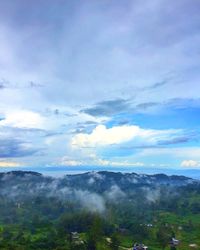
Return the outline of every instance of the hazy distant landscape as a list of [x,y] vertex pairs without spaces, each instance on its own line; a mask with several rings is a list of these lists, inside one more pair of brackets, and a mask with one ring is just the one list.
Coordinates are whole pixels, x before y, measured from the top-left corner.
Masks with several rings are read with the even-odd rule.
[[163,174],[149,175],[132,173],[96,172],[91,172],[75,175],[67,175],[60,178],[47,177],[35,172],[28,172],[17,171],[13,172],[0,173],[0,245],[1,249],[38,249],[116,249],[129,249],[137,242],[141,242],[153,250],[164,249],[169,249],[171,237],[177,238],[180,242],[179,249],[188,250],[190,245],[194,244],[199,250],[200,242],[199,234],[200,230],[200,181],[182,176],[168,176]]
[[[198,169],[166,169],[146,168],[138,167],[140,168],[115,167],[117,168],[111,167],[101,167],[101,171],[106,171],[117,172],[128,173],[135,172],[141,174],[149,174],[149,175],[162,173],[168,175],[181,175],[195,179],[200,179],[200,170]],[[57,166],[59,167],[33,167],[35,168],[28,167],[18,168],[18,170],[23,171],[36,171],[39,173],[41,173],[46,176],[59,177],[70,174],[70,175],[83,173],[95,171],[98,172],[99,170],[99,166],[95,167],[94,165],[93,167],[87,166],[74,166],[72,167],[68,166],[67,168],[61,167]],[[1,169],[0,167],[0,172],[5,172],[16,171],[16,168],[10,168],[12,167],[7,168],[3,167]]]

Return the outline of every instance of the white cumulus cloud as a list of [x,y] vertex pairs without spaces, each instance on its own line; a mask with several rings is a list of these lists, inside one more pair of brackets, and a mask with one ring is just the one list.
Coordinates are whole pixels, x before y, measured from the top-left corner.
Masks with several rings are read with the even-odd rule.
[[98,125],[90,134],[84,133],[80,133],[76,135],[72,138],[71,144],[74,148],[103,146],[115,144],[119,144],[127,142],[133,140],[133,139],[142,140],[143,142],[154,143],[160,140],[164,140],[168,138],[170,136],[178,132],[179,131],[173,130],[161,130],[143,129],[138,126],[132,125],[117,126],[110,128],[106,128],[106,126],[104,125]]
[[26,110],[18,110],[14,111],[10,111],[6,112],[5,117],[6,118],[0,121],[0,126],[7,126],[19,128],[35,128],[39,129],[43,128],[44,124],[44,118],[39,114],[35,112]]
[[181,166],[184,167],[200,167],[200,162],[195,160],[185,160],[181,162]]
[[59,163],[60,165],[65,166],[82,166],[86,165],[91,166],[104,166],[123,167],[141,167],[145,165],[143,162],[121,161],[117,161],[109,159],[102,159],[98,157],[95,155],[88,156],[84,158],[75,158],[67,156],[62,157]]

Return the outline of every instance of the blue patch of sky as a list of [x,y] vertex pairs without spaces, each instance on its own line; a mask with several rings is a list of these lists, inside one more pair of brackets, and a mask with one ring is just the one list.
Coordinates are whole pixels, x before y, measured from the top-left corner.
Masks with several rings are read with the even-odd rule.
[[137,125],[143,128],[148,129],[172,129],[170,128],[177,129],[199,129],[200,127],[199,116],[200,118],[200,108],[194,108],[190,107],[192,108],[182,108],[170,109],[166,109],[161,112],[157,113],[123,113],[113,116],[112,119],[105,124],[108,128],[119,125],[127,124],[132,125]]

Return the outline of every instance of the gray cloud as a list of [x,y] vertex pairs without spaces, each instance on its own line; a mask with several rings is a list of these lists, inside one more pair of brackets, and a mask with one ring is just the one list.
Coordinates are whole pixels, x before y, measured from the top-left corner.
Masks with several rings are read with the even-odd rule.
[[[187,54],[188,37],[198,44],[194,36],[198,29],[199,19],[198,10],[199,4],[196,0],[192,4],[187,1],[177,1],[171,7],[166,0],[146,2],[143,4],[139,1],[125,3],[121,0],[116,3],[111,1],[108,5],[107,1],[85,1],[84,4],[80,1],[73,2],[65,1],[60,8],[58,3],[49,0],[48,6],[49,12],[46,11],[47,4],[40,2],[40,10],[38,10],[38,3],[32,3],[28,6],[23,0],[23,4],[15,0],[12,5],[1,2],[2,15],[0,20],[5,26],[18,40],[17,46],[13,45],[16,58],[16,64],[20,69],[26,66],[29,73],[37,73],[46,77],[47,82],[51,82],[49,90],[45,90],[43,94],[58,100],[66,100],[66,97],[78,100],[73,97],[81,94],[74,90],[84,85],[82,98],[86,101],[92,97],[92,102],[98,102],[100,96],[110,95],[112,88],[122,89],[124,81],[132,82],[132,88],[145,86],[150,89],[155,89],[165,85],[165,81],[159,81],[160,76],[175,69],[180,70],[185,67],[182,54]],[[182,53],[174,46],[178,43],[186,49]],[[156,83],[151,86],[146,86],[147,78]],[[55,75],[61,78],[60,82],[56,81]],[[39,49],[41,53],[34,53]],[[31,81],[35,84],[35,78]],[[96,59],[94,64],[94,53]],[[109,99],[116,98],[109,96]],[[52,77],[52,72],[56,73]],[[68,91],[63,91],[64,87]],[[79,68],[79,74],[76,73]]]
[[146,110],[150,108],[157,108],[155,107],[162,109],[168,108],[175,109],[193,108],[200,108],[200,99],[198,98],[172,98],[162,102],[151,102],[141,103],[135,106],[135,108],[137,111],[142,110]]
[[169,77],[160,81],[158,81],[148,86],[144,87],[143,87],[137,91],[142,91],[155,90],[171,83],[174,77],[170,76]]
[[83,133],[87,133],[92,131],[98,124],[99,123],[91,121],[88,121],[84,122],[78,122],[75,126],[73,130],[72,128],[72,134]]
[[41,143],[36,145],[35,143],[36,143],[40,142],[40,138],[44,137],[48,132],[44,130],[40,129],[28,128],[18,128],[5,126],[1,126],[0,129],[0,158],[24,157],[26,156],[37,155],[35,154],[39,155],[43,154],[44,149],[41,147],[43,147]]
[[0,82],[0,89],[3,89],[8,88],[9,84],[9,82],[4,79],[1,79]]
[[34,88],[40,88],[45,86],[42,84],[31,81],[30,81],[27,86],[27,87]]
[[28,89],[39,88],[44,87],[44,85],[36,82],[30,81],[26,82],[22,84],[20,83],[12,82],[7,79],[2,78],[0,81],[0,89]]
[[151,149],[151,148],[155,149],[164,148],[171,145],[181,144],[183,145],[192,142],[198,142],[200,138],[200,137],[199,133],[195,132],[191,133],[186,133],[182,132],[182,133],[179,137],[178,135],[168,139],[164,140],[159,140],[153,144],[133,145],[131,143],[119,147],[118,145],[112,145],[113,148],[122,150],[123,151],[127,151],[136,149]]
[[59,136],[64,134],[64,132],[48,131],[44,133],[44,137],[48,137],[46,138],[50,137]]
[[198,108],[196,107],[200,108],[200,98],[174,98],[170,99],[164,103],[162,104],[169,107],[178,109],[187,108],[193,108],[191,107]]
[[19,157],[23,157],[33,155],[40,151],[38,150],[40,149],[33,148],[33,146],[29,143],[15,139],[9,139],[5,140],[0,139],[0,158],[4,158]]
[[139,111],[140,110],[145,110],[149,108],[155,107],[159,105],[159,103],[153,102],[144,102],[146,103],[141,103],[135,106],[135,110]]
[[167,80],[163,80],[163,81],[155,83],[148,88],[151,89],[155,89],[163,86],[169,83],[168,82]]
[[140,103],[135,106],[135,110],[145,110],[151,108],[157,107],[162,109],[163,108],[181,109],[188,108],[192,108],[192,107],[196,108],[200,108],[200,99],[198,98],[171,98],[167,100],[162,102],[148,102]]
[[194,141],[198,142],[200,137],[198,133],[192,133],[190,134],[184,135],[184,134],[181,136],[175,137],[168,140],[166,140],[158,141],[158,145],[164,146],[176,144],[183,144],[188,143]]
[[174,138],[170,140],[159,141],[158,144],[159,145],[167,145],[180,144],[187,143],[193,140],[193,138],[185,137],[176,137],[178,138]]
[[115,114],[118,113],[126,111],[126,112],[130,109],[131,105],[129,101],[128,100],[120,99],[117,99],[113,100],[103,101],[98,103],[93,107],[81,110],[81,112],[83,112],[93,116],[110,116]]
[[[172,98],[162,102],[143,102],[136,104],[134,104],[127,99],[128,100],[122,99],[120,99],[105,101],[100,102],[90,108],[82,109],[81,112],[97,117],[104,116],[112,116],[116,114],[125,113],[134,113],[147,112],[152,110],[153,109],[159,109],[161,110],[170,108],[173,109],[179,109],[195,107],[200,107],[200,99],[198,98]],[[129,120],[123,119],[123,121],[117,123],[124,124],[128,124]]]

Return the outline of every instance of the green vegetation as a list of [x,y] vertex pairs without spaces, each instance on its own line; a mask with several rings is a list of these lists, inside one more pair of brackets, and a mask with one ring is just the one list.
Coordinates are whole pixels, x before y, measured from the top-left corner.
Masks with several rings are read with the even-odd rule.
[[[89,206],[82,206],[83,197],[81,196],[81,201],[76,198],[70,199],[69,190],[65,193],[65,199],[58,194],[52,195],[41,187],[46,186],[45,180],[42,179],[43,186],[38,182],[37,178],[29,179],[26,190],[24,190],[25,180],[14,178],[6,182],[1,181],[0,204],[0,249],[11,250],[71,250],[125,250],[132,247],[135,242],[141,242],[148,246],[148,250],[173,249],[179,249],[184,250],[195,249],[199,249],[200,243],[200,187],[199,183],[193,183],[181,186],[157,185],[150,184],[147,189],[146,185],[142,184],[130,189],[127,187],[123,189],[123,185],[118,180],[118,193],[112,191],[113,197],[108,189],[103,192],[99,190],[95,190],[95,196],[92,196],[86,192],[86,187],[80,195],[86,195]],[[104,202],[104,209],[100,209],[95,211],[91,204],[97,204],[101,199],[96,195],[100,195]],[[169,242],[172,237],[176,238],[181,241],[177,248],[170,248]],[[144,196],[149,193],[155,195],[155,190],[161,194],[154,197],[150,197]],[[189,244],[196,244],[196,248],[189,248]],[[90,203],[90,199],[95,198],[97,198],[94,203]],[[37,189],[34,187],[33,183],[37,184]],[[19,186],[23,184],[23,189]],[[60,190],[64,190],[62,185]]]

